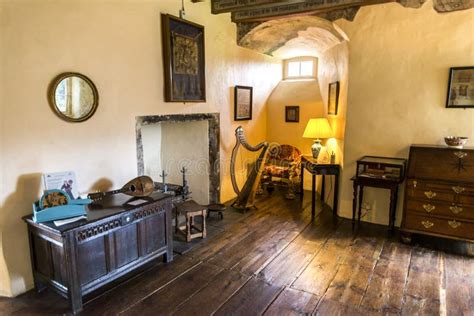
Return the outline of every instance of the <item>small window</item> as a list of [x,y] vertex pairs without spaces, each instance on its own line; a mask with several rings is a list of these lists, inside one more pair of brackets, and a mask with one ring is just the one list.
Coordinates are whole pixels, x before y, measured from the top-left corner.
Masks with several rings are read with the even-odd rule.
[[310,79],[316,77],[316,69],[315,64],[316,66],[315,58],[311,57],[306,57],[302,58],[295,58],[291,60],[284,60],[284,79]]

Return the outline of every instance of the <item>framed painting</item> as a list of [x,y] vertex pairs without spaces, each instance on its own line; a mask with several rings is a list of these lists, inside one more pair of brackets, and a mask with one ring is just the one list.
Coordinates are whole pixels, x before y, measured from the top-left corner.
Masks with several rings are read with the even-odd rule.
[[447,108],[474,108],[474,66],[470,66],[468,67],[456,67],[450,68],[448,88],[448,93],[446,105]]
[[205,54],[204,27],[198,24],[190,22],[168,14],[161,14],[163,51],[164,81],[164,94],[165,102],[206,102],[205,68]]
[[285,122],[299,122],[299,106],[285,106]]
[[248,120],[252,120],[252,109],[253,91],[253,87],[243,86],[235,86],[234,91],[234,121]]
[[339,93],[340,85],[338,80],[337,82],[329,83],[328,102],[328,114],[331,115],[337,115],[338,109],[338,105]]

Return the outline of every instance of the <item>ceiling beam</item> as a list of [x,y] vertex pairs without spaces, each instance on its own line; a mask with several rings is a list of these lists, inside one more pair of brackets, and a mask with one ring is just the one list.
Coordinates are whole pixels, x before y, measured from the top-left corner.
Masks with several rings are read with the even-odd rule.
[[317,14],[325,13],[331,11],[354,7],[390,2],[394,2],[394,0],[307,0],[303,3],[281,5],[276,5],[266,8],[255,9],[233,12],[232,15],[232,21],[238,23],[244,22],[265,21],[272,19],[298,15]]
[[277,5],[284,5],[302,3],[306,2],[308,0],[211,0],[211,12],[214,14],[242,11],[252,9],[259,9],[268,8]]

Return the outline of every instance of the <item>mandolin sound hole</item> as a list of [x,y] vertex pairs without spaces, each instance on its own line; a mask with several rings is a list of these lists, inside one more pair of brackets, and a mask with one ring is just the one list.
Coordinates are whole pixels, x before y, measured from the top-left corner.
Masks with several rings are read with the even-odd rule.
[[130,187],[130,191],[133,192],[137,191],[136,190],[135,184],[134,186],[133,183]]

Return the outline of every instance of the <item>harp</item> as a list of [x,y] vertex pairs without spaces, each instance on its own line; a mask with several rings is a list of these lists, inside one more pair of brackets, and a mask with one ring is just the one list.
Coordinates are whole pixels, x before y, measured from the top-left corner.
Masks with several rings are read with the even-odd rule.
[[[231,179],[233,188],[237,195],[237,198],[232,205],[234,208],[246,210],[254,206],[255,195],[258,187],[264,166],[268,151],[269,145],[267,142],[262,142],[255,146],[251,146],[247,141],[244,134],[243,128],[240,126],[235,130],[236,144],[232,151],[230,171],[231,173]],[[248,176],[246,181],[241,190],[238,187],[235,174],[235,165],[237,153],[240,146],[241,145],[249,151],[254,152],[261,150],[260,154],[257,159]]]

